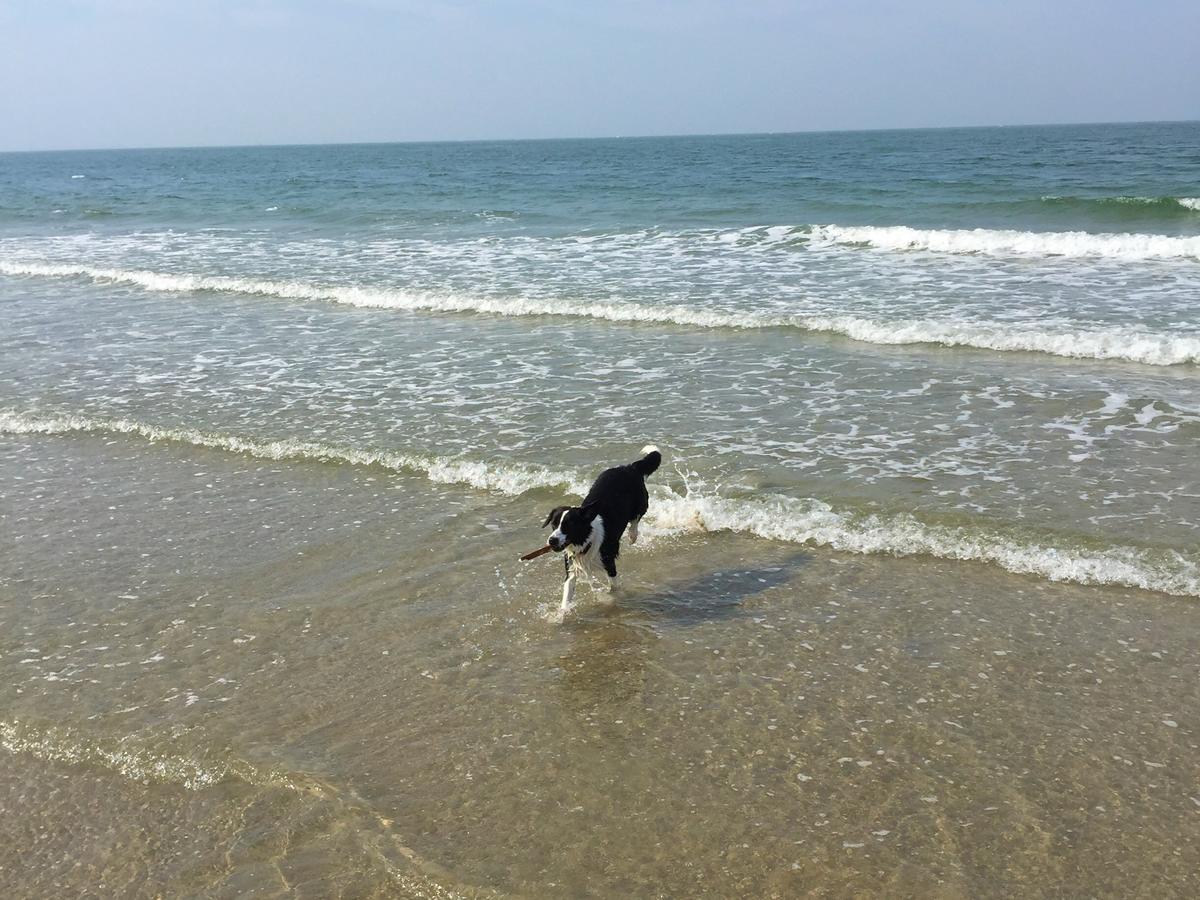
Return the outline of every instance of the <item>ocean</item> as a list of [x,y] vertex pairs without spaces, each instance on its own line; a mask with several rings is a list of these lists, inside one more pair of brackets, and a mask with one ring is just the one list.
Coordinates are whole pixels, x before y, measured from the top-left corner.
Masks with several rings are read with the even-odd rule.
[[[1014,893],[1194,895],[1200,863],[1200,680],[1200,122],[661,138],[56,152],[0,154],[0,523],[0,810],[0,884],[8,896],[510,896],[1002,896]],[[623,549],[621,592],[581,589],[571,614],[558,620],[559,565],[516,558],[541,544],[544,513],[652,441],[664,450],[641,542]]]

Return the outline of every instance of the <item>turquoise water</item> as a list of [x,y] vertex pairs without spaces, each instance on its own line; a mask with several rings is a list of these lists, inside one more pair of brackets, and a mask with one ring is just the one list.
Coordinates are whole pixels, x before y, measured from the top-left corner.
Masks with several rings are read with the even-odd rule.
[[4,155],[2,222],[8,233],[110,232],[120,235],[145,229],[264,228],[274,233],[339,239],[396,236],[448,240],[471,237],[546,236],[617,233],[640,229],[733,228],[821,223],[929,228],[1009,228],[1034,231],[1140,232],[1184,236],[1200,235],[1200,224],[1178,200],[1196,195],[1200,123],[992,128],[698,137],[109,151],[13,154]]

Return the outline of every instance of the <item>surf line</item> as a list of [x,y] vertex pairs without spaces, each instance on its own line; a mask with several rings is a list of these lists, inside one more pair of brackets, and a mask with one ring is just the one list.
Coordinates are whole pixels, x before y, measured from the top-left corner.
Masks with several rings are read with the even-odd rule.
[[[1123,546],[1098,548],[1047,545],[998,529],[966,528],[925,523],[908,513],[882,515],[839,510],[819,499],[770,495],[752,498],[734,498],[692,491],[685,480],[683,493],[664,485],[655,485],[646,534],[652,540],[677,534],[735,532],[770,540],[827,547],[839,551],[902,557],[917,556],[988,563],[1017,574],[1038,576],[1048,581],[1131,587],[1182,596],[1200,596],[1200,562],[1176,550],[1152,550]],[[422,475],[434,483],[457,484],[516,497],[530,490],[555,488],[582,497],[587,481],[579,474],[526,465],[495,466],[485,462],[345,447],[291,440],[265,441],[183,428],[160,427],[125,419],[100,419],[70,415],[47,416],[0,410],[0,432],[15,434],[56,434],[85,433],[134,435],[153,442],[174,442],[266,459],[345,463],[358,466],[378,466],[400,473]]]
[[702,309],[675,304],[650,306],[617,299],[585,305],[557,298],[499,297],[448,294],[383,287],[337,286],[256,278],[169,273],[68,264],[0,261],[0,275],[55,278],[85,278],[94,282],[128,284],[153,293],[215,293],[409,312],[584,319],[630,325],[638,324],[741,331],[792,329],[813,335],[827,335],[873,345],[928,345],[997,352],[1032,352],[1061,358],[1124,361],[1156,366],[1200,364],[1200,335],[1172,334],[1129,328],[1107,329],[1084,326],[1052,330],[1024,323],[944,318],[876,319],[852,315],[804,314],[770,314]]

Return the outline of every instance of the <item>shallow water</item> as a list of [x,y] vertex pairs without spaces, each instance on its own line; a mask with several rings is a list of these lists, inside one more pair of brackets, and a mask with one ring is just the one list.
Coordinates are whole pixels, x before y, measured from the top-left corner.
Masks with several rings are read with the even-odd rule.
[[[1200,430],[1200,162],[1195,124],[613,141],[0,154],[0,775],[0,892],[7,896],[914,896],[1194,896],[1200,863],[1199,625]],[[576,609],[558,621],[559,561],[516,562],[543,539],[543,514],[651,440],[665,449],[641,543],[623,550],[619,594],[583,587]]]
[[[0,741],[12,753],[0,789],[25,815],[6,818],[2,875],[50,894],[55,886],[102,885],[114,893],[368,895],[792,895],[799,892],[937,895],[1190,893],[1199,863],[1193,833],[1200,819],[1195,603],[1136,591],[1056,585],[978,564],[840,554],[735,535],[660,537],[627,550],[621,595],[582,591],[580,609],[562,625],[552,624],[557,565],[516,565],[547,491],[512,500],[365,467],[267,462],[187,445],[73,435],[5,440],[0,468],[11,542],[2,578],[4,718]],[[54,529],[64,552],[47,554],[46,529]]]

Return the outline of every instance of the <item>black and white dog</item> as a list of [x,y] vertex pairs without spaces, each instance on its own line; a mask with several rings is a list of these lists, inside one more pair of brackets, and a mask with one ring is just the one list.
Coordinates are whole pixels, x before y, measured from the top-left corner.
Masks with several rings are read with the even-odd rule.
[[577,507],[560,506],[552,510],[542,525],[555,528],[547,543],[556,552],[564,552],[565,579],[562,598],[562,613],[567,613],[573,598],[577,573],[599,563],[609,578],[610,591],[615,589],[617,575],[616,564],[622,536],[628,527],[630,542],[637,543],[639,521],[647,513],[649,500],[645,479],[660,467],[662,456],[657,447],[650,445],[643,448],[644,457],[631,464],[607,469],[598,476],[581,505]]

